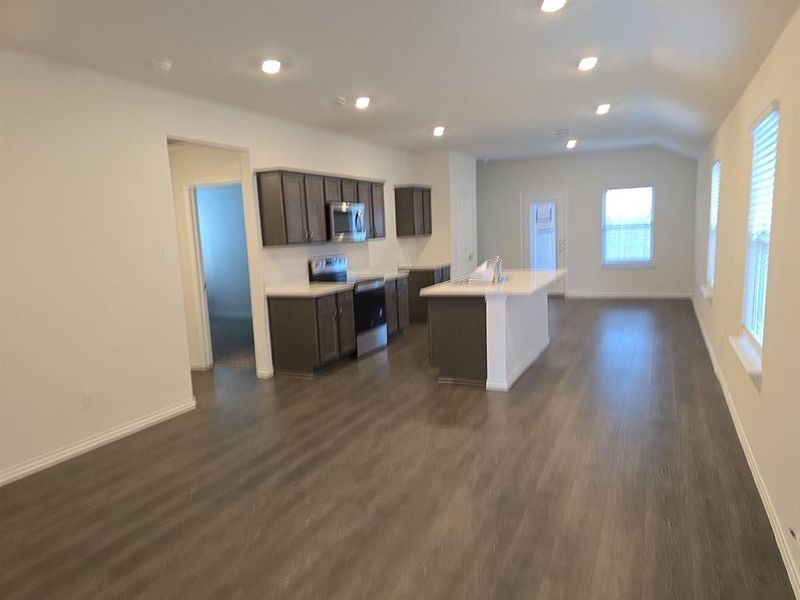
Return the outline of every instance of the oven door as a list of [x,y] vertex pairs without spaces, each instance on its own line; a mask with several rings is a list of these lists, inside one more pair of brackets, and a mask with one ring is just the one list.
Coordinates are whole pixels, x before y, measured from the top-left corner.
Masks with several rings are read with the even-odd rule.
[[337,203],[329,205],[330,240],[334,241],[366,241],[365,205],[358,203]]
[[356,284],[354,297],[355,309],[355,317],[356,333],[360,334],[381,325],[386,325],[385,289],[383,280],[374,280]]

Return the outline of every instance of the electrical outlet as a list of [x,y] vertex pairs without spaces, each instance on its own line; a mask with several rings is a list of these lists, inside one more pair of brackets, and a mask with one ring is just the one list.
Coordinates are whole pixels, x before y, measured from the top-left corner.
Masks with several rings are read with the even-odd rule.
[[95,402],[93,390],[88,388],[83,391],[81,398],[82,398],[82,407],[84,412],[90,411],[94,408]]
[[163,247],[163,262],[166,266],[170,266],[174,265],[176,261],[175,258],[175,253],[171,245],[168,245]]

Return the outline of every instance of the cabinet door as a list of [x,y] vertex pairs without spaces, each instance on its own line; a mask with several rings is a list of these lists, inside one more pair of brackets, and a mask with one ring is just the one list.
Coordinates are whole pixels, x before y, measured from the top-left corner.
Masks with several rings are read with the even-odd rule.
[[428,235],[432,233],[431,196],[431,189],[423,189],[422,192],[423,220],[423,224],[422,233]]
[[398,305],[396,280],[385,280],[385,297],[387,328],[387,332],[390,336],[398,331]]
[[373,183],[371,196],[372,204],[373,237],[382,238],[386,236],[385,227],[384,189],[383,184]]
[[318,298],[316,303],[317,313],[317,333],[319,357],[319,363],[322,364],[329,362],[338,358],[339,354],[338,323],[336,298],[334,294]]
[[367,237],[373,237],[372,216],[372,211],[371,209],[372,205],[371,182],[358,181],[357,184],[357,194],[358,202],[365,205],[365,221],[367,225]]
[[355,328],[354,299],[352,291],[337,293],[336,297],[338,320],[338,330],[339,354],[343,355],[351,353],[356,350],[356,335]]
[[395,188],[395,212],[396,232],[397,236],[411,236],[415,235],[414,224],[414,219],[413,190],[410,188]]
[[263,172],[257,174],[257,183],[260,211],[262,242],[263,246],[282,245],[287,244],[281,178],[281,172]]
[[325,218],[325,209],[323,177],[315,175],[305,175],[305,193],[309,242],[323,242],[327,240],[327,236]]
[[408,280],[406,277],[405,277],[401,277],[396,280],[397,311],[397,329],[403,331],[409,324],[410,319],[409,316]]
[[420,188],[413,188],[413,208],[414,230],[414,235],[420,235],[424,234],[424,220],[423,197],[423,190]]
[[304,175],[296,173],[281,173],[285,225],[287,243],[307,243],[307,221],[305,204]]
[[356,190],[356,184],[355,180],[347,179],[341,179],[341,202],[354,203],[357,201]]
[[340,178],[330,177],[324,177],[324,194],[326,203],[340,203],[342,200],[342,182]]
[[443,280],[443,269],[441,268],[437,268],[433,270],[433,283],[436,284],[441,283]]
[[442,267],[441,279],[442,283],[450,280],[450,266],[448,265],[449,266]]

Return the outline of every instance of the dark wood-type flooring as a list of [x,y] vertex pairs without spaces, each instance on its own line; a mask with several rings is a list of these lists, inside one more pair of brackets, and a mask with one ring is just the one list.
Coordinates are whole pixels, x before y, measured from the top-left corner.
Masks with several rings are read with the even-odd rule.
[[487,392],[479,388],[439,384],[426,362],[426,328],[415,325],[387,350],[313,380],[281,378],[261,382],[247,371],[222,368],[194,375],[197,410],[0,489],[0,598],[341,599],[789,600],[793,596],[766,517],[688,302],[556,300],[551,303],[551,346],[508,394]]
[[252,320],[231,318],[212,317],[209,319],[214,365],[228,366],[251,369],[255,371],[256,366],[255,359],[254,340]]

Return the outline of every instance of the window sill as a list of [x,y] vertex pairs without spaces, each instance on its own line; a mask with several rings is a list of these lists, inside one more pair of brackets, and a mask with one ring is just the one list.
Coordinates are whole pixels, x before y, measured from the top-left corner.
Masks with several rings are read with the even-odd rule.
[[618,269],[640,269],[655,268],[655,263],[651,261],[652,262],[617,262],[619,263],[612,262],[608,263],[606,262],[602,262],[601,265],[602,268]]
[[740,361],[746,372],[754,382],[760,389],[762,369],[761,355],[760,351],[747,334],[743,333],[738,336],[733,336],[729,337],[729,341],[737,357]]
[[703,297],[709,304],[713,304],[713,289],[707,282],[700,286],[700,291]]

